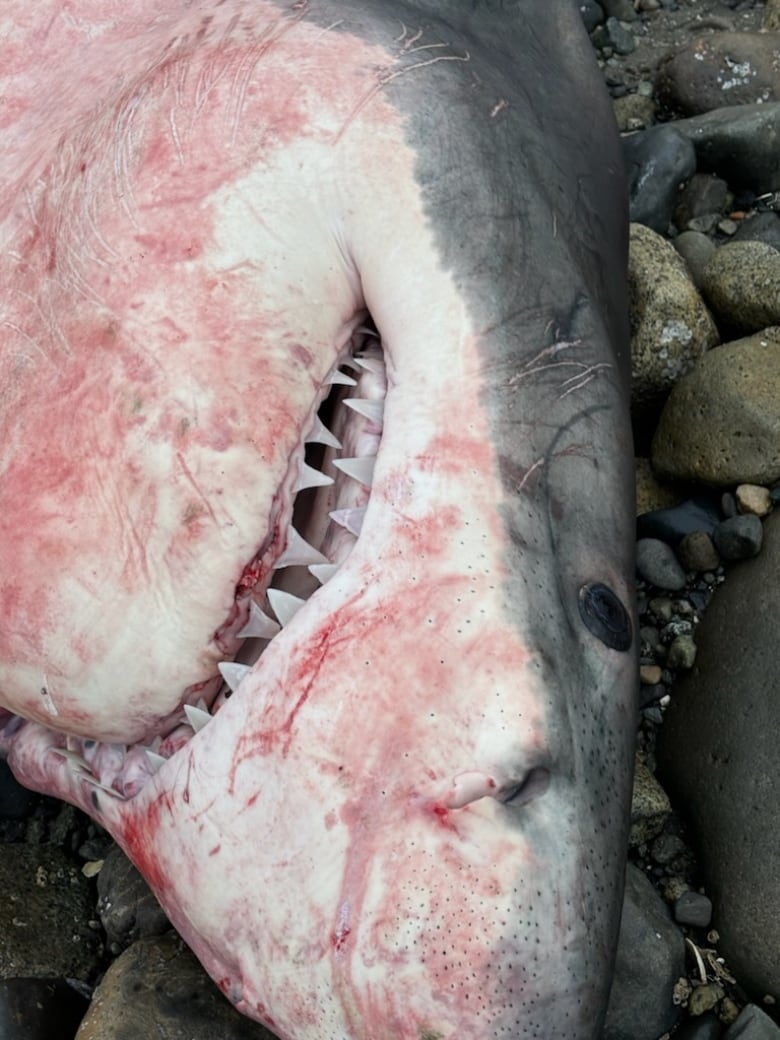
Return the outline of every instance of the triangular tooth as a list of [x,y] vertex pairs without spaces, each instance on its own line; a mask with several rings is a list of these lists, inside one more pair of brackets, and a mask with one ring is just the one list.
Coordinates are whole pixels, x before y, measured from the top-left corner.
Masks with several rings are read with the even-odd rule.
[[329,581],[340,568],[340,564],[329,564],[313,565],[308,567],[309,571],[322,585]]
[[103,784],[91,774],[87,774],[82,776],[83,781],[100,790],[118,800],[124,801],[127,800],[125,796],[113,788]]
[[356,537],[360,535],[364,518],[365,517],[366,507],[348,508],[339,510],[335,510],[329,513],[330,518],[337,524],[344,528]]
[[235,662],[220,662],[217,667],[225,682],[231,691],[235,693],[244,678],[251,670],[250,666]]
[[165,757],[158,754],[149,748],[143,748],[147,759],[155,773],[167,760]]
[[274,565],[274,570],[292,566],[307,566],[313,564],[322,564],[330,561],[312,546],[291,525],[288,527],[286,548]]
[[332,385],[353,386],[357,386],[357,381],[347,374],[342,372],[337,367],[324,379],[322,385],[327,386]]
[[371,487],[373,481],[373,477],[376,460],[376,456],[363,456],[365,457],[333,459],[333,465],[341,471],[365,486]]
[[83,756],[76,752],[65,748],[53,748],[52,750],[63,758],[67,760],[72,769],[91,774],[91,769]]
[[271,639],[281,631],[279,624],[264,613],[256,603],[252,602],[250,606],[249,618],[246,624],[237,634],[238,638],[256,638]]
[[184,711],[188,722],[196,734],[201,730],[212,720],[212,716],[208,712],[196,707],[192,705],[184,704]]
[[384,367],[384,363],[381,357],[366,356],[362,357],[355,355],[354,360],[356,364],[367,372],[378,375],[382,374]]
[[305,439],[305,443],[314,443],[338,449],[342,447],[341,443],[329,429],[323,423],[319,416],[315,416],[313,422],[312,429]]
[[289,593],[277,589],[269,588],[267,594],[270,605],[280,624],[284,627],[288,624],[299,610],[304,606],[306,601]]
[[379,339],[379,333],[375,330],[365,325],[361,325],[355,329],[355,333],[360,333]]
[[343,400],[343,404],[351,408],[352,410],[370,420],[382,424],[384,412],[384,400],[371,400],[363,398],[348,398]]
[[328,486],[334,483],[333,478],[303,462],[299,472],[298,479],[294,488],[294,493],[315,487]]

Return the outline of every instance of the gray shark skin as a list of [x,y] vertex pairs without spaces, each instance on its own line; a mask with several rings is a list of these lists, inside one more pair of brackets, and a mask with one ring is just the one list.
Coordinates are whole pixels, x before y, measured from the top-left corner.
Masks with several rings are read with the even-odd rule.
[[573,2],[389,2],[317,0],[86,0],[78,6],[10,0],[0,14],[4,145],[0,159],[0,742],[20,782],[78,804],[111,832],[144,874],[177,928],[234,1006],[288,1040],[586,1040],[600,1036],[619,920],[636,709],[636,626],[633,614],[633,494],[625,301],[626,207],[615,124]]

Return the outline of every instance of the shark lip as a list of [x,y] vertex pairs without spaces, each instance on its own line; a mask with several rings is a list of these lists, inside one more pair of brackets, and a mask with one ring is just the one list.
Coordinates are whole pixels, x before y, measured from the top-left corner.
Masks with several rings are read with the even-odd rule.
[[[382,432],[387,380],[384,355],[376,330],[365,324],[357,328],[324,379],[273,506],[269,532],[255,557],[248,562],[236,587],[234,608],[214,639],[225,651],[225,659],[217,665],[218,672],[184,690],[180,711],[151,741],[129,745],[62,733],[50,751],[66,759],[78,777],[119,798],[133,798],[162,764],[187,745],[234,693],[268,646],[306,606],[310,598],[337,573],[352,551],[360,535],[369,500]],[[0,730],[7,745],[28,721],[3,708]]]

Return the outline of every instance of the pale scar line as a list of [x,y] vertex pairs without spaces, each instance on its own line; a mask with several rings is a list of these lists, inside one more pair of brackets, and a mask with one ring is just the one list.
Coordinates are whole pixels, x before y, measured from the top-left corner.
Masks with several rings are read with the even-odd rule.
[[177,462],[188,481],[191,485],[202,502],[215,525],[218,526],[218,521],[213,509],[206,496],[188,467],[182,453],[177,451],[176,456]]

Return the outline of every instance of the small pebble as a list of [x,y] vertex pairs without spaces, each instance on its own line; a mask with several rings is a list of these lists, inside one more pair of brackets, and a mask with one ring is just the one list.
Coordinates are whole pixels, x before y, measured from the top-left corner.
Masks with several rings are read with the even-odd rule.
[[726,1026],[731,1025],[739,1016],[739,1008],[734,1000],[727,996],[721,1002],[719,1008],[719,1017],[722,1023]]
[[693,891],[687,891],[678,898],[674,905],[674,915],[677,922],[684,925],[705,928],[709,926],[712,915],[712,902],[706,895]]
[[672,600],[667,597],[654,597],[648,604],[649,611],[662,623],[669,623],[674,616],[674,612]]
[[737,516],[737,510],[735,498],[731,493],[725,492],[721,498],[721,509],[725,518],[731,518]]
[[667,694],[667,689],[665,685],[659,683],[655,685],[642,685],[640,688],[640,706],[643,710],[662,700]]
[[756,515],[746,514],[729,518],[718,525],[713,533],[713,541],[721,557],[725,560],[737,560],[750,558],[756,556],[762,547],[763,531],[760,519]]
[[690,1014],[694,1016],[698,1016],[714,1008],[724,995],[723,987],[718,983],[709,983],[694,987],[691,993],[688,1005]]
[[644,685],[650,686],[660,684],[662,676],[662,669],[657,665],[642,665],[640,668],[640,682]]
[[694,531],[684,536],[677,548],[677,555],[686,570],[697,572],[706,572],[716,569],[720,564],[720,559],[711,537],[706,531]]
[[668,650],[667,662],[669,667],[688,670],[692,668],[695,662],[697,649],[692,637],[689,635],[680,635],[674,639]]
[[735,493],[738,510],[740,514],[751,514],[761,517],[768,515],[771,511],[772,503],[770,491],[766,488],[759,485],[747,484],[738,485]]
[[640,639],[643,645],[644,644],[651,650],[659,645],[660,639],[659,633],[657,628],[653,626],[645,624],[640,627]]
[[645,721],[653,725],[661,725],[663,721],[663,714],[660,708],[656,706],[650,706],[652,707],[642,709],[642,716]]
[[673,834],[662,834],[652,842],[651,855],[656,864],[667,865],[682,857],[689,855],[689,851],[682,839]]
[[637,571],[645,580],[658,588],[673,591],[677,591],[685,587],[685,573],[670,546],[658,539],[644,538],[637,541]]

